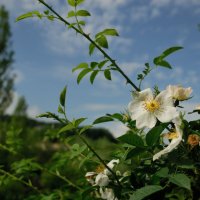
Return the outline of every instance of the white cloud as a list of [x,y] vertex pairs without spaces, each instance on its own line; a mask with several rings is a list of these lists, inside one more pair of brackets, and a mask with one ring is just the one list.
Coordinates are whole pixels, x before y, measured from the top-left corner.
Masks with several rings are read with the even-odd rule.
[[132,74],[137,70],[144,66],[144,64],[137,62],[128,62],[126,63],[127,62],[120,64],[120,66],[125,73],[130,76]]
[[20,95],[16,92],[14,92],[13,95],[13,101],[11,105],[10,105],[6,111],[6,115],[7,114],[11,115],[14,111],[17,105],[18,101],[20,97]]
[[29,106],[27,110],[27,113],[28,117],[32,118],[36,118],[37,115],[41,114],[41,112],[40,108],[36,105],[31,105],[33,106]]
[[181,106],[183,105],[184,108],[180,110],[185,111],[185,115],[186,113],[185,118],[186,120],[190,121],[199,119],[199,114],[195,113],[191,114],[188,114],[188,112],[192,112],[199,103],[198,101],[198,103],[192,102],[193,103],[188,102],[191,100],[186,101],[182,103],[181,102]]
[[[10,105],[6,111],[6,114],[12,115],[16,107],[21,96],[20,97],[19,93],[15,92],[13,94],[13,101],[11,105]],[[34,118],[38,115],[41,114],[41,109],[36,105],[30,105],[32,106],[28,106],[27,111],[27,113],[28,117],[33,118]]]
[[123,124],[120,122],[109,122],[111,123],[106,123],[99,127],[107,128],[110,132],[111,132],[114,137],[118,137],[126,133],[129,129],[130,128],[128,128]]
[[107,111],[107,112],[112,110],[116,111],[117,110],[122,110],[124,106],[120,104],[111,104],[95,103],[92,103],[88,104],[82,105],[82,109],[94,112],[99,111]]

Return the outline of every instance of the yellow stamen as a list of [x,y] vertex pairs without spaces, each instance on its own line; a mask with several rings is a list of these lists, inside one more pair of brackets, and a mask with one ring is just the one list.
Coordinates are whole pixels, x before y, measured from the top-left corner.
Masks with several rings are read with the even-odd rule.
[[145,103],[144,107],[147,111],[151,112],[155,112],[154,111],[159,109],[160,107],[160,103],[159,102],[155,100],[150,100],[152,101],[145,101]]
[[96,168],[95,172],[100,173],[104,171],[105,170],[105,166],[104,165],[100,165]]
[[164,133],[164,137],[166,137],[168,139],[173,139],[178,138],[178,133],[176,132],[170,132],[165,134]]

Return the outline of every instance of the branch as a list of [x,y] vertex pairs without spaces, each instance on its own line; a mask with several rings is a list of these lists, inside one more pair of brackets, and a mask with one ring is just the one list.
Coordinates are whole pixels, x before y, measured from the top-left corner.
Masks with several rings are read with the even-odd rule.
[[72,25],[62,17],[50,6],[42,0],[37,0],[45,6],[53,13],[58,17],[58,19],[68,25],[78,33],[82,35],[83,36],[95,46],[104,56],[105,57],[113,64],[121,75],[125,78],[127,83],[131,85],[136,91],[140,91],[140,90],[130,79],[123,71],[115,61],[97,44],[96,43],[95,41],[91,39],[89,35],[83,32],[74,26]]

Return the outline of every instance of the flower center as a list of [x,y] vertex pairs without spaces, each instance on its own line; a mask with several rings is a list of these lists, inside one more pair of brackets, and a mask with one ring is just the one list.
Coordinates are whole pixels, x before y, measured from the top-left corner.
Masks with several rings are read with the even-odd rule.
[[171,132],[164,134],[164,138],[165,137],[171,140],[171,139],[175,139],[178,138],[179,134],[175,131],[173,132]]
[[147,111],[151,112],[155,112],[154,111],[159,109],[160,107],[160,103],[159,102],[155,100],[150,100],[152,101],[145,101],[145,103],[144,107]]
[[100,173],[104,171],[105,170],[105,166],[104,165],[100,165],[96,168],[95,172],[98,173]]

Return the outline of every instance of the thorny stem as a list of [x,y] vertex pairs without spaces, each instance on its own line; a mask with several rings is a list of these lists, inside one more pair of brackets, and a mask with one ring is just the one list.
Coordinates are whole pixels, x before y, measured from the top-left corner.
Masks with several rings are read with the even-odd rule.
[[105,167],[107,169],[108,169],[116,180],[118,185],[119,185],[120,188],[122,188],[122,186],[118,178],[111,168],[109,168],[105,162],[96,152],[85,139],[85,138],[80,135],[78,135],[81,140],[85,143],[90,150],[90,151],[94,153],[94,154],[100,161]]
[[23,180],[17,177],[12,174],[11,174],[8,172],[2,169],[0,169],[0,172],[8,176],[14,180],[15,180],[31,188],[35,191],[39,193],[40,195],[41,193],[38,189],[37,187],[33,186],[31,182],[30,183]]
[[140,91],[140,90],[129,78],[123,71],[116,62],[116,61],[111,58],[97,43],[90,38],[89,34],[87,34],[83,32],[74,26],[72,25],[62,17],[50,6],[42,0],[37,0],[45,6],[53,13],[57,16],[59,20],[70,26],[71,26],[71,28],[75,30],[75,31],[83,36],[95,46],[104,56],[105,57],[115,66],[118,71],[126,80],[127,84],[130,84],[136,91]]

